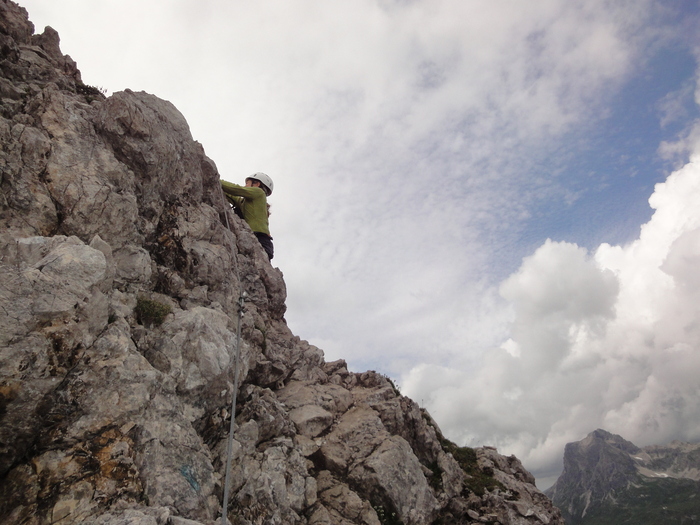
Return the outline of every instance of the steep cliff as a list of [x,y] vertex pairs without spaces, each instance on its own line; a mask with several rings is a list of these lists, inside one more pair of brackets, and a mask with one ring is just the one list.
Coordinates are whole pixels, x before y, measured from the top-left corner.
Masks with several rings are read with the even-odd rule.
[[700,502],[696,499],[700,488],[700,445],[674,442],[666,446],[653,446],[640,448],[618,436],[600,429],[593,432],[581,441],[567,444],[564,457],[564,471],[554,485],[546,491],[560,509],[568,525],[597,525],[629,523],[654,525],[660,523],[694,523],[700,511]]
[[220,516],[233,384],[239,296],[244,296],[240,373],[228,516],[234,524],[269,524],[490,523],[511,524],[562,523],[560,516],[516,458],[500,456],[493,448],[461,449],[444,438],[432,418],[376,372],[350,373],[343,361],[325,363],[322,351],[293,335],[284,321],[286,291],[282,273],[270,265],[249,227],[228,210],[222,199],[217,168],[191,136],[185,118],[169,103],[149,94],[123,91],[106,98],[96,89],[83,84],[75,62],[60,52],[58,33],[49,28],[37,36],[25,10],[9,0],[0,0],[0,225],[0,523],[134,525],[212,523]]

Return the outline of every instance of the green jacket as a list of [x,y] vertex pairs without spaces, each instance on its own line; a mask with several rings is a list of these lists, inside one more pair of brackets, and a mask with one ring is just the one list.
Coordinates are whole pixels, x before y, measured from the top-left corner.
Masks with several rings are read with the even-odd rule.
[[240,209],[244,218],[254,232],[260,232],[270,236],[268,219],[267,198],[264,190],[257,187],[246,187],[224,181],[221,181],[223,190],[227,198],[232,204]]

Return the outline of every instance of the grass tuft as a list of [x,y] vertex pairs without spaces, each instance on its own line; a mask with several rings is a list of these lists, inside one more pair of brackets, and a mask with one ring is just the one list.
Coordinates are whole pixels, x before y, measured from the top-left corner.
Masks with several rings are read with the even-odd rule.
[[160,326],[168,315],[172,312],[172,306],[142,297],[137,299],[137,304],[134,311],[138,322],[145,326]]

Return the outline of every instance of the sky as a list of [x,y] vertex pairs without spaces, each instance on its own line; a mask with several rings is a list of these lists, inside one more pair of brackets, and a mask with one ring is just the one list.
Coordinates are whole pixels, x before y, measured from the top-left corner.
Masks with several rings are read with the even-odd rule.
[[515,454],[536,477],[539,488],[549,487],[561,471],[564,446],[601,427],[641,446],[700,439],[700,123],[698,75],[700,4],[695,0],[361,0],[329,2],[306,0],[23,0],[39,34],[47,24],[59,31],[62,51],[77,61],[84,82],[110,93],[126,89],[149,92],[174,103],[225,180],[242,183],[247,175],[263,170],[275,180],[270,225],[275,244],[274,264],[283,271],[288,290],[286,321],[295,334],[324,350],[327,361],[344,358],[352,371],[376,370],[391,377],[404,393],[429,410],[447,436],[461,446],[496,446],[502,454]]

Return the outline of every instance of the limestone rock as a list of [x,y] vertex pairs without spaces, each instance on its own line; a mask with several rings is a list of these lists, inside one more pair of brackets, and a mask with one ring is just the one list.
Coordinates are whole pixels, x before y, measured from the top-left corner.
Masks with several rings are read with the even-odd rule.
[[239,321],[241,334],[228,515],[232,523],[273,525],[423,523],[561,524],[558,513],[515,458],[504,458],[491,449],[463,449],[446,440],[430,416],[376,372],[351,373],[343,360],[325,363],[322,351],[292,334],[284,321],[286,289],[281,271],[272,267],[247,224],[229,211],[222,197],[216,165],[192,139],[186,120],[173,105],[150,94],[126,90],[107,97],[83,83],[74,61],[61,53],[59,35],[49,27],[37,36],[25,10],[10,0],[0,0],[0,415],[0,524],[190,525],[212,525],[220,516],[231,419]]

